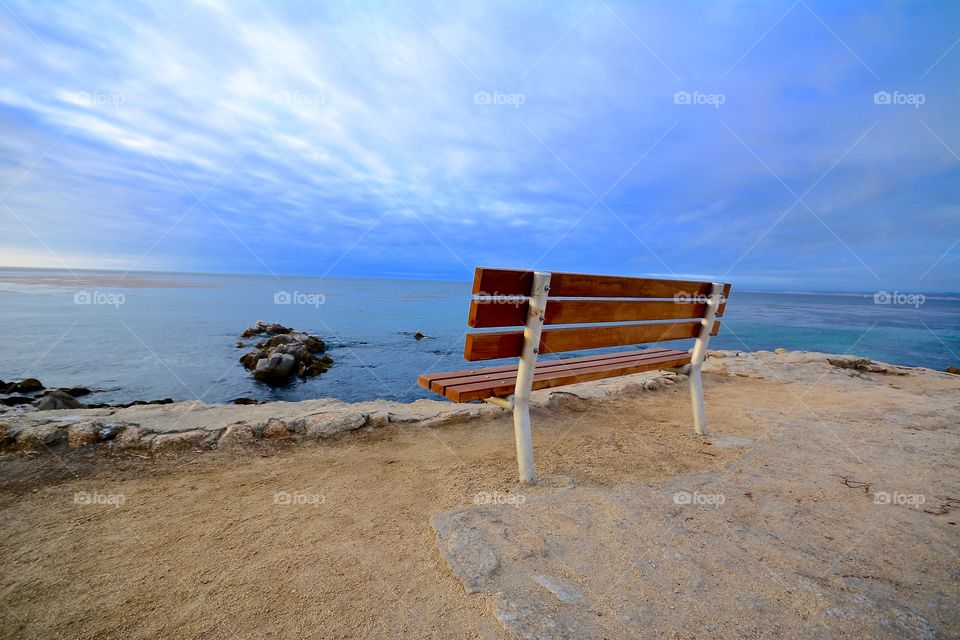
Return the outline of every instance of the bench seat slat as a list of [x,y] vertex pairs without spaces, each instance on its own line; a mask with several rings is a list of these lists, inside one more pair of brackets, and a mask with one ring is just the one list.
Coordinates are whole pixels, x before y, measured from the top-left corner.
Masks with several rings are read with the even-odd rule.
[[[585,362],[613,361],[635,357],[639,355],[647,355],[670,351],[670,349],[660,348],[640,348],[635,349],[570,358],[542,360],[537,361],[535,371],[547,370],[554,367]],[[507,372],[515,372],[518,364],[491,367],[484,367],[471,369],[421,374],[418,378],[419,385],[432,390],[434,385],[441,385],[451,378],[463,378],[471,376],[485,376]]]
[[[681,366],[690,363],[690,353],[683,351],[664,349],[632,352],[631,357],[609,360],[581,361],[570,365],[572,359],[556,361],[564,364],[541,369],[538,364],[534,374],[533,390],[543,389],[658,369]],[[506,397],[514,392],[516,381],[516,365],[511,371],[492,374],[488,380],[477,380],[477,376],[467,376],[464,382],[456,384],[444,384],[442,395],[456,402],[464,402],[492,397]]]
[[[587,367],[653,359],[666,354],[674,355],[682,352],[664,348],[639,349],[582,357],[538,361],[535,367],[535,376],[540,376],[557,371],[569,371]],[[446,388],[474,383],[484,383],[509,378],[516,379],[517,364],[511,366],[495,367],[420,375],[419,384],[443,396]]]
[[[545,325],[665,320],[674,319],[691,319],[704,317],[706,306],[705,302],[690,302],[638,300],[576,299],[550,299],[547,304],[544,320]],[[467,326],[478,328],[525,326],[529,305],[528,300],[505,300],[494,298],[475,298],[471,302]],[[721,317],[725,310],[725,302],[718,307],[716,316]]]
[[[546,329],[542,332],[539,347],[539,353],[553,353],[693,338],[698,336],[701,324],[699,320],[682,322],[630,325],[612,325]],[[503,332],[471,333],[466,336],[464,358],[468,361],[475,361],[520,356],[523,345],[523,331],[507,331]],[[715,322],[710,335],[716,335],[721,323]]]

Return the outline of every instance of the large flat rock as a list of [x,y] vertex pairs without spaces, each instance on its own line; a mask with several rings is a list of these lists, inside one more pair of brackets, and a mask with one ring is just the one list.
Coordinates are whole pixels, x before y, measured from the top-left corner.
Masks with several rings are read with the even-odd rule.
[[[733,433],[716,434],[716,446],[743,450],[743,457],[717,473],[677,476],[645,485],[579,486],[497,505],[474,506],[437,514],[431,520],[439,550],[468,593],[486,595],[498,622],[515,637],[534,639],[676,637],[680,638],[811,637],[944,638],[958,625],[957,510],[940,513],[960,491],[956,462],[960,412],[951,394],[932,394],[913,404],[839,407],[829,415],[794,407],[755,413],[773,426],[769,440],[752,440]],[[855,443],[855,456],[845,443]]]

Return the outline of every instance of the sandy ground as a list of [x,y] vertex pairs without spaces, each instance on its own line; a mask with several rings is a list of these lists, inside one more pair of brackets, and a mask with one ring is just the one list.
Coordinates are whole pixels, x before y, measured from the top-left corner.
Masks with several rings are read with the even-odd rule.
[[[517,486],[509,416],[438,427],[394,425],[355,432],[324,442],[258,442],[246,450],[148,454],[3,454],[0,467],[0,635],[12,638],[488,638],[511,637],[498,620],[504,608],[493,590],[469,596],[437,549],[430,516],[471,505],[479,492],[521,495],[532,505],[581,491],[633,492],[632,487],[671,488],[686,477],[718,477],[741,494],[728,499],[731,510],[714,509],[706,522],[691,521],[684,535],[732,539],[745,530],[753,532],[751,552],[778,567],[820,556],[824,560],[790,598],[774,598],[755,608],[724,580],[700,594],[717,613],[731,607],[743,621],[740,634],[728,611],[708,635],[724,637],[808,637],[813,631],[871,637],[959,637],[957,522],[960,518],[958,459],[960,380],[942,374],[895,376],[856,373],[824,366],[738,367],[717,366],[706,378],[708,417],[717,441],[693,437],[686,383],[650,393],[534,411],[534,436],[541,482],[535,489]],[[607,626],[626,637],[698,637],[689,627],[671,624],[687,596],[672,589],[688,568],[665,565],[648,574],[642,619]],[[849,588],[851,579],[880,584],[862,597],[895,600],[908,617],[906,624],[889,626],[831,611],[831,595]],[[874,494],[881,489],[926,497],[920,509],[906,504],[878,508]],[[676,505],[666,501],[641,504],[654,521],[674,512]],[[595,565],[596,572],[626,575],[622,567]],[[774,461],[765,446],[774,443],[780,455]],[[795,513],[781,512],[786,499],[795,504]]]

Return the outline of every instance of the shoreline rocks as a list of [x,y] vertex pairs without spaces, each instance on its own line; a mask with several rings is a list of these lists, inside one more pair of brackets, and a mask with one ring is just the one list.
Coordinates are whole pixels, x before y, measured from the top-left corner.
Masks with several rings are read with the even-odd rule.
[[[329,398],[294,402],[273,402],[258,404],[208,404],[195,400],[159,406],[141,402],[122,409],[114,407],[69,409],[0,415],[0,449],[13,451],[96,447],[97,451],[143,450],[154,452],[223,448],[252,443],[318,441],[359,430],[372,431],[385,427],[441,428],[447,425],[507,415],[505,409],[482,403],[457,404],[439,399],[423,399],[408,403],[377,400],[355,404]],[[902,367],[874,361],[867,363],[855,356],[806,352],[757,352],[711,351],[703,369],[706,376],[714,376],[713,384],[720,384],[723,377],[737,377],[796,384],[824,382],[838,388],[858,389],[867,384],[898,388],[912,376],[960,391],[956,375],[929,369]],[[532,404],[543,409],[582,412],[609,402],[608,398],[653,393],[686,394],[687,376],[681,371],[659,370],[538,391],[533,393]]]
[[302,379],[319,375],[329,369],[333,362],[329,355],[317,356],[325,351],[326,345],[321,339],[303,332],[275,323],[268,323],[258,320],[254,325],[244,330],[242,334],[243,338],[266,335],[267,339],[255,345],[254,349],[241,356],[240,363],[248,370],[252,371],[254,379],[272,386],[278,386],[289,383],[295,375]]

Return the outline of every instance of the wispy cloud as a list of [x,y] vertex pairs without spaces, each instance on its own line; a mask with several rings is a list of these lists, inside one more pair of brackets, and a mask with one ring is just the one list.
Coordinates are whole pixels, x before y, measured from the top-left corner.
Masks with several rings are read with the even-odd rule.
[[[238,271],[365,274],[411,272],[466,278],[465,265],[489,263],[557,268],[641,273],[720,274],[748,283],[845,288],[887,286],[957,289],[960,259],[950,251],[960,233],[955,204],[960,165],[948,149],[959,149],[957,9],[952,7],[838,7],[831,3],[680,5],[617,3],[486,5],[412,1],[317,6],[208,2],[116,4],[7,2],[0,9],[0,194],[0,263]],[[891,93],[891,103],[876,102],[875,92]],[[803,205],[784,213],[808,189]],[[849,148],[873,122],[876,129]]]

